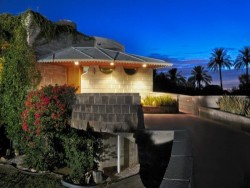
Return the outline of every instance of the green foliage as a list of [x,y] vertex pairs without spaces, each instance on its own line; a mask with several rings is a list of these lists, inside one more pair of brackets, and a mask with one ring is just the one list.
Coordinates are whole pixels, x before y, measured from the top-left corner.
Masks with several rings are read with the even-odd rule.
[[22,114],[22,128],[24,133],[22,138],[25,145],[24,152],[26,156],[25,161],[31,167],[40,170],[52,170],[66,163],[70,170],[69,176],[73,183],[81,183],[86,172],[90,171],[97,168],[97,161],[101,159],[102,146],[101,137],[89,129],[86,131],[82,131],[76,130],[70,127],[70,122],[73,105],[75,101],[75,94],[76,88],[64,85],[62,86],[52,86],[50,85],[45,87],[40,90],[30,92],[25,103],[25,109]]
[[234,96],[224,96],[219,98],[217,103],[222,111],[224,111],[236,114],[245,116],[249,113],[250,109],[250,100],[247,98],[240,97]]
[[246,111],[246,116],[249,117],[250,117],[250,109],[249,107]]
[[74,104],[75,94],[76,88],[69,86],[64,85],[62,86],[53,86],[49,85],[49,86],[44,87],[40,90],[32,91],[28,94],[27,99],[25,102],[25,108],[22,114],[23,141],[25,144],[24,151],[26,155],[26,160],[28,164],[35,168],[39,170],[43,170],[52,169],[57,166],[61,164],[63,153],[62,137],[66,129],[69,125],[69,121],[71,117],[73,102]]
[[215,72],[219,72],[220,78],[220,85],[222,90],[223,90],[222,79],[222,68],[225,68],[230,69],[232,64],[230,56],[227,54],[227,50],[223,48],[215,48],[211,54],[211,56],[208,65],[208,69],[209,69]]
[[1,27],[0,38],[1,49],[0,54],[1,59],[5,59],[0,63],[2,63],[2,67],[0,87],[0,124],[5,125],[8,137],[9,138],[16,143],[15,147],[21,147],[21,139],[22,135],[21,126],[21,120],[20,116],[23,109],[23,102],[26,96],[28,90],[30,90],[36,86],[40,80],[40,76],[39,72],[35,69],[35,59],[33,51],[28,46],[26,40],[26,29],[22,26],[20,17],[15,17],[11,15],[7,14],[0,15],[0,23]]
[[147,106],[161,106],[174,105],[178,105],[177,100],[172,97],[173,96],[167,95],[163,95],[165,96],[147,96],[143,99],[142,100],[142,105]]
[[16,47],[13,43],[5,54],[5,62],[3,63],[2,78],[0,87],[1,95],[1,105],[0,109],[1,113],[1,120],[6,126],[7,133],[9,138],[17,143],[20,143],[21,125],[21,121],[20,116],[23,109],[23,102],[26,96],[28,90],[32,89],[37,83],[33,78],[35,77],[39,78],[38,73],[35,68],[34,61],[30,60],[30,51],[28,48],[20,47],[18,43]]
[[71,129],[71,132],[66,135],[65,136],[63,142],[64,140],[64,146],[66,157],[66,161],[67,165],[70,169],[69,177],[69,181],[71,181],[75,184],[82,184],[86,183],[84,180],[85,174],[93,170],[97,170],[98,166],[97,165],[97,160],[98,162],[101,158],[102,148],[101,150],[102,144],[101,137],[95,133],[90,130],[84,131],[82,131]]
[[189,81],[195,85],[196,83],[197,88],[200,90],[202,88],[202,84],[200,83],[204,82],[206,84],[204,85],[209,85],[211,83],[212,79],[213,78],[209,75],[208,74],[208,70],[207,72],[203,66],[195,66],[192,71],[191,74],[192,76],[189,77]]

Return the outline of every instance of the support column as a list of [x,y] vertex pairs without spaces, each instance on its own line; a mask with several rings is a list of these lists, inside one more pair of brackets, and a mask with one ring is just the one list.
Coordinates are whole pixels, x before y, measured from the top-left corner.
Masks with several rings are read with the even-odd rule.
[[120,135],[117,135],[117,172],[120,173]]

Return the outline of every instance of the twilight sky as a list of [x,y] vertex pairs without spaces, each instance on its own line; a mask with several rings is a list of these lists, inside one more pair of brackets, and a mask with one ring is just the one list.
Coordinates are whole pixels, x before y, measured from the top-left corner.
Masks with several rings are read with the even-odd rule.
[[[53,21],[57,21],[61,19],[66,19],[71,20],[76,23],[79,31],[88,35],[106,37],[117,41],[123,44],[127,53],[153,57],[165,60],[174,64],[174,67],[178,68],[184,76],[188,77],[193,67],[199,65],[207,66],[212,49],[219,47],[225,47],[234,61],[239,49],[245,46],[250,46],[250,13],[249,15],[250,0],[0,0],[0,13],[10,13],[16,15],[30,9],[39,12],[47,18]],[[243,71],[223,71],[223,78],[225,88],[238,85],[238,75],[243,73]],[[213,84],[218,84],[218,75],[210,73],[213,77]]]

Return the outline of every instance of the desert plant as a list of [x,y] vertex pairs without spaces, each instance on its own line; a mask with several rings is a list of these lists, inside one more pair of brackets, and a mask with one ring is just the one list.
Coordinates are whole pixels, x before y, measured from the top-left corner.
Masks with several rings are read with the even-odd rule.
[[217,103],[222,111],[224,111],[228,112],[245,116],[249,110],[250,105],[250,101],[249,99],[235,96],[224,96],[219,98]]
[[142,105],[147,106],[162,106],[173,105],[177,105],[177,100],[172,97],[173,96],[167,95],[163,95],[165,96],[147,96],[143,99],[142,100]]

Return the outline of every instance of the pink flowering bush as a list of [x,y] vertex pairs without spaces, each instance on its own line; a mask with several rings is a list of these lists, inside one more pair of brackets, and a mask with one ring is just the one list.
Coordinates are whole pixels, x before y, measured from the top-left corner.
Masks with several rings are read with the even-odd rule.
[[62,137],[69,126],[72,111],[72,107],[75,99],[75,94],[76,88],[69,86],[65,85],[61,86],[53,86],[49,85],[39,90],[30,92],[27,97],[27,99],[25,102],[25,109],[22,114],[22,128],[25,134],[23,139],[25,143],[24,151],[26,155],[26,162],[31,166],[39,170],[45,170],[53,168],[59,165],[63,162],[63,153],[64,151],[62,143]]

